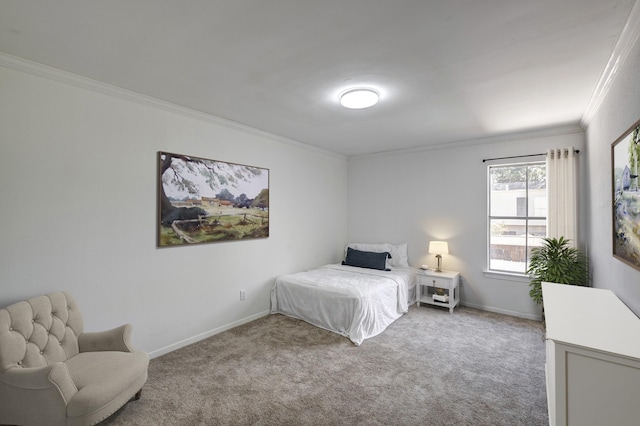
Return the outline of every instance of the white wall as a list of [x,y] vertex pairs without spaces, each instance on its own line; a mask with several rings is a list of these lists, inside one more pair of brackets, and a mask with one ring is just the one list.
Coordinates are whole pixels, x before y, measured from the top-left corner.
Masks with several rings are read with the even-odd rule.
[[[612,257],[612,219],[611,144],[627,131],[640,117],[640,42],[636,39],[627,57],[618,70],[609,90],[600,107],[586,129],[589,174],[587,182],[588,188],[589,233],[590,237],[589,244],[593,282],[594,286],[611,290],[638,315],[640,315],[640,272]],[[637,21],[629,21],[638,26]]]
[[[454,148],[409,151],[349,158],[349,240],[355,242],[407,242],[409,249],[409,263],[413,266],[424,264],[435,266],[435,257],[428,254],[428,242],[435,239],[448,241],[451,254],[443,256],[443,268],[460,271],[462,279],[461,300],[464,305],[530,318],[540,318],[540,309],[530,300],[527,280],[498,279],[494,276],[485,276],[487,253],[487,167],[500,162],[482,163],[485,158],[544,153],[548,148],[573,146],[579,149],[584,148],[584,133],[577,127],[540,131],[534,134],[478,144],[460,144]],[[543,156],[524,160],[541,160]]]
[[[73,293],[83,309],[87,331],[101,330],[129,322],[133,323],[135,345],[155,355],[265,314],[269,307],[269,290],[276,275],[339,260],[345,241],[409,243],[410,264],[436,263],[426,250],[429,239],[449,240],[451,254],[444,257],[444,268],[459,270],[463,276],[462,301],[469,306],[534,318],[540,313],[530,300],[526,282],[486,277],[486,167],[483,158],[528,154],[553,147],[574,145],[583,151],[581,159],[585,179],[581,227],[587,239],[594,286],[613,289],[636,313],[640,313],[640,272],[611,257],[610,144],[640,117],[640,45],[636,43],[598,112],[587,128],[586,145],[581,131],[563,131],[459,145],[446,149],[427,149],[368,156],[345,158],[74,76],[12,58],[0,57],[0,197],[3,214],[0,223],[0,307],[42,293],[66,289]],[[161,150],[270,168],[271,235],[268,239],[160,249],[156,249],[156,153]],[[239,290],[246,290],[247,300],[239,301]]]
[[[11,57],[1,57],[0,66],[0,196],[2,207],[0,226],[0,306],[49,292],[67,289],[75,296],[84,314],[86,331],[99,331],[129,322],[133,323],[135,345],[155,356],[197,339],[268,313],[269,292],[276,275],[337,261],[346,241],[346,202],[347,159],[213,118]],[[267,239],[156,249],[157,151],[165,151],[270,168],[270,235]],[[239,301],[239,290],[246,290],[246,301]]]

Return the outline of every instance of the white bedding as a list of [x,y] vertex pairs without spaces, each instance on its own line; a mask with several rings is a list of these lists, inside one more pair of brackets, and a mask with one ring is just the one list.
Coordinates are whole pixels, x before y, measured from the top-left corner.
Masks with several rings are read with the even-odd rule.
[[390,271],[382,271],[335,264],[308,271],[280,276],[276,280],[271,292],[271,313],[279,313],[303,320],[314,325],[337,333],[347,337],[356,345],[360,345],[364,339],[375,336],[385,330],[387,326],[408,311],[408,307],[415,297],[415,269],[408,267],[395,267]]

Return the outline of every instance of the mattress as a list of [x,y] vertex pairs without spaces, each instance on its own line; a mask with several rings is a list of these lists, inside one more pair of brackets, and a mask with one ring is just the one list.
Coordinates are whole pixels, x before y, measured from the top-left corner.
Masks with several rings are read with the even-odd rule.
[[316,326],[348,337],[354,344],[359,345],[366,339],[380,334],[394,321],[408,311],[408,307],[415,299],[415,269],[410,267],[395,267],[390,271],[382,271],[336,264],[331,264],[315,269],[298,273],[284,275],[277,278],[271,292],[271,313],[279,313],[305,321]]

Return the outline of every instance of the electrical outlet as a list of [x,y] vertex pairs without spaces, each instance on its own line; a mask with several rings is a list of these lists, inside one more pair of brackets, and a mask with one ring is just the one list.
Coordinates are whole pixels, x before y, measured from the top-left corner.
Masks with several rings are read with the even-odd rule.
[[241,290],[240,293],[240,300],[245,300],[245,296],[246,296],[245,290]]

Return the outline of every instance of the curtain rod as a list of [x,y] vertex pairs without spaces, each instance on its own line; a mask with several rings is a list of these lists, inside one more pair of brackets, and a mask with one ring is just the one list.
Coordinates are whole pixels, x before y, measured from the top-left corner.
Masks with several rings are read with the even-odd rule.
[[[482,160],[483,163],[489,161],[506,159],[521,158],[526,157],[541,156],[545,156],[548,154],[546,153],[541,153],[537,154],[530,154],[526,155],[510,156],[493,158],[485,159]],[[575,149],[575,153],[579,153],[580,151]]]

